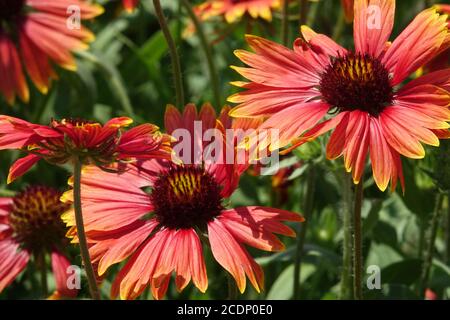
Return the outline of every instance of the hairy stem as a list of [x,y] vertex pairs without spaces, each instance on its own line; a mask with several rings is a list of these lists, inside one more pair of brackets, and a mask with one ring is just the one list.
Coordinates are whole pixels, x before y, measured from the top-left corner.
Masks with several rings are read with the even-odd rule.
[[309,7],[308,0],[299,0],[299,7],[300,21],[299,19],[300,26],[306,25],[308,13]]
[[45,258],[45,253],[43,252],[39,252],[41,253],[37,254],[35,258],[36,258],[37,266],[40,272],[41,288],[42,293],[43,297],[47,298],[48,297],[48,293],[47,272],[47,268]]
[[283,3],[282,22],[282,42],[284,46],[287,46],[288,45],[289,37],[289,2],[288,0],[284,0]]
[[450,191],[448,191],[447,196],[447,213],[445,221],[446,221],[445,230],[445,262],[448,264],[450,264]]
[[362,279],[363,268],[362,245],[362,220],[361,215],[363,200],[363,193],[364,187],[362,178],[358,185],[356,185],[355,196],[355,202],[353,216],[353,228],[354,232],[353,243],[353,274],[354,300],[363,300]]
[[338,21],[333,31],[333,39],[338,43],[340,42],[343,30],[344,30],[345,24],[345,14],[344,10],[341,5],[339,14]]
[[306,188],[305,193],[303,198],[304,206],[304,214],[305,220],[299,227],[299,234],[297,240],[297,244],[295,253],[294,270],[294,274],[293,299],[300,299],[300,293],[301,263],[302,257],[308,223],[312,215],[314,199],[315,187],[315,167],[311,164],[308,170]]
[[181,2],[185,8],[190,18],[194,24],[200,41],[202,45],[205,54],[210,75],[212,90],[213,90],[214,100],[216,108],[221,108],[221,103],[220,89],[219,78],[213,55],[211,46],[207,38],[202,24],[193,10],[189,0],[181,0]]
[[238,295],[238,289],[235,282],[234,278],[229,274],[227,274],[227,278],[228,294],[228,300],[236,300]]
[[436,199],[435,207],[432,218],[430,227],[430,231],[429,240],[427,244],[427,248],[425,254],[422,271],[421,279],[419,289],[419,296],[423,297],[426,289],[428,288],[429,282],[429,277],[433,259],[435,248],[435,243],[439,224],[441,215],[443,201],[444,197],[441,193],[438,193]]
[[340,300],[347,300],[353,298],[353,290],[351,274],[352,274],[352,240],[353,236],[352,223],[352,185],[351,176],[347,172],[343,172],[343,186],[342,190],[343,204],[343,255],[340,292]]
[[177,50],[174,40],[171,34],[164,15],[161,5],[159,0],[153,0],[154,9],[160,26],[168,46],[169,51],[171,59],[173,71],[174,81],[176,93],[176,103],[177,107],[181,109],[184,104],[184,93],[182,76],[180,59]]
[[81,193],[81,184],[82,164],[79,158],[75,156],[74,160],[74,176],[73,187],[74,207],[77,231],[77,235],[79,240],[79,244],[81,256],[88,280],[89,288],[92,299],[96,300],[100,300],[100,296],[94,271],[90,258],[87,242],[84,226],[83,218],[82,214]]

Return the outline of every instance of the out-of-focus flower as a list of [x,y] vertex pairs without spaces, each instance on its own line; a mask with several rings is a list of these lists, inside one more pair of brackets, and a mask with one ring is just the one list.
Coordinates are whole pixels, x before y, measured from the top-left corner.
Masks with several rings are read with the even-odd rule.
[[[100,275],[104,274],[110,266],[130,258],[118,274],[113,284],[111,294],[113,298],[119,295],[123,299],[135,299],[150,285],[154,298],[161,299],[167,290],[172,273],[176,273],[175,282],[178,291],[183,290],[191,280],[202,293],[207,290],[208,283],[201,239],[207,239],[214,258],[233,276],[241,293],[246,289],[246,276],[258,292],[263,288],[263,271],[246,250],[244,244],[268,251],[280,251],[285,247],[275,234],[294,236],[295,232],[281,221],[304,221],[300,215],[282,210],[255,206],[227,209],[225,200],[236,190],[240,170],[238,166],[221,161],[190,165],[178,164],[163,160],[151,160],[136,164],[128,164],[126,169],[114,174],[104,172],[93,166],[86,167],[82,179],[82,194],[83,212],[88,240],[92,245],[90,253],[94,262],[98,262]],[[166,125],[168,130],[185,129],[195,137],[194,121],[200,119],[205,128],[225,127],[227,119],[217,120],[214,110],[206,104],[198,115],[195,106],[189,104],[182,114],[170,107],[166,114]],[[73,212],[69,211],[63,218],[71,227],[75,225]],[[72,201],[73,194],[69,192],[63,197],[68,201]]]
[[81,24],[77,19],[85,20],[93,18],[103,13],[103,8],[89,3],[83,0],[55,0],[51,1],[25,0],[0,0],[0,91],[9,104],[13,104],[17,95],[24,103],[29,101],[29,90],[26,80],[24,69],[35,86],[45,95],[48,91],[51,80],[58,78],[51,64],[56,64],[68,70],[76,69],[75,59],[72,55],[72,51],[88,49],[87,43],[94,39],[94,35]]
[[[251,82],[237,82],[237,85],[247,90],[231,96],[228,101],[240,104],[231,111],[233,117],[269,117],[259,129],[277,128],[280,132],[280,140],[269,145],[271,151],[291,145],[286,152],[333,129],[327,148],[327,157],[333,160],[343,155],[346,170],[353,173],[353,181],[359,184],[369,152],[375,181],[379,188],[384,191],[391,180],[394,190],[399,177],[404,190],[404,182],[400,155],[415,159],[424,158],[425,152],[422,143],[439,146],[439,138],[449,137],[450,106],[450,69],[433,72],[402,85],[408,76],[433,58],[442,48],[448,38],[447,16],[437,14],[436,9],[429,9],[420,13],[392,44],[387,43],[394,24],[395,0],[356,0],[354,23],[355,52],[344,49],[328,37],[303,26],[302,33],[305,40],[297,39],[292,50],[270,41],[254,36],[248,36],[247,40],[255,53],[239,50],[235,53],[249,68],[233,67]],[[380,10],[379,19],[367,19],[368,6],[377,6]]]
[[124,7],[127,12],[132,12],[137,6],[139,2],[139,0],[122,0],[123,4]]
[[116,161],[129,161],[137,159],[164,158],[171,158],[170,137],[159,132],[157,127],[151,124],[143,124],[126,131],[123,129],[132,123],[132,119],[126,117],[114,118],[103,125],[99,123],[75,119],[64,119],[60,121],[53,120],[49,126],[33,124],[20,119],[7,116],[0,116],[0,150],[9,149],[19,149],[30,154],[18,160],[11,166],[8,178],[8,183],[23,175],[37,162],[42,159],[54,164],[64,164],[76,155],[85,165],[91,163],[103,168]]
[[345,16],[347,22],[352,22],[354,17],[354,0],[341,0],[341,4],[343,8]]
[[[450,39],[450,32],[449,32],[446,39],[443,44],[439,54],[423,67],[422,73],[428,73],[436,71],[442,69],[450,67],[450,51],[449,47]],[[450,5],[439,4],[434,6],[438,11],[445,14],[450,15]],[[447,21],[447,27],[450,28],[450,18]]]
[[272,19],[272,10],[280,7],[281,1],[279,0],[209,0],[195,7],[195,10],[201,20],[207,20],[214,17],[224,17],[228,23],[234,23],[238,21],[247,13],[251,18],[256,19],[261,18],[270,22]]
[[[61,193],[49,187],[35,186],[26,189],[12,198],[0,198],[0,293],[13,282],[16,277],[26,268],[31,256],[40,257],[50,254],[53,273],[55,278],[56,290],[51,297],[73,297],[77,296],[77,290],[68,288],[67,283],[68,274],[67,269],[71,264],[64,252],[68,242],[65,234],[67,230],[61,218],[61,214],[67,210],[70,206],[60,201]],[[39,268],[47,268],[47,266],[38,265]]]
[[425,300],[438,300],[438,297],[436,293],[430,289],[426,289],[425,294]]

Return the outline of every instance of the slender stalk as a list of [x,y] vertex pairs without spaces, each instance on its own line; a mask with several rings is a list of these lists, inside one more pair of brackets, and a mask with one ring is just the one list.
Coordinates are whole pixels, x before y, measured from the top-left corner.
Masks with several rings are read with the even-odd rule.
[[433,0],[426,0],[424,1],[425,3],[425,7],[427,8],[433,6],[436,2]]
[[418,252],[418,258],[421,259],[423,258],[424,249],[425,241],[425,236],[427,228],[427,223],[426,219],[422,218],[420,218],[419,223],[419,233]]
[[339,13],[338,21],[333,31],[333,39],[338,43],[339,43],[345,26],[345,12],[341,5],[341,7]]
[[87,242],[84,226],[83,218],[82,214],[81,195],[81,179],[82,163],[78,157],[74,157],[73,161],[74,163],[74,183],[73,181],[74,205],[75,216],[77,231],[77,235],[79,240],[79,244],[81,256],[88,280],[89,288],[92,299],[96,300],[100,300],[100,294],[98,289],[95,275],[93,267],[90,258]]
[[312,215],[314,201],[315,185],[315,169],[312,163],[308,171],[307,178],[306,189],[304,195],[304,213],[305,221],[300,225],[299,230],[299,234],[297,240],[297,244],[295,253],[294,268],[294,272],[293,299],[300,299],[300,295],[301,263],[302,257],[308,223]]
[[306,15],[307,16],[306,21],[306,25],[310,27],[313,27],[316,21],[316,19],[319,9],[320,5],[324,2],[320,1],[316,1],[318,2],[312,2],[308,7]]
[[227,278],[228,294],[228,300],[236,300],[238,295],[238,289],[235,282],[234,278],[229,274],[227,274]]
[[430,230],[430,234],[428,243],[423,264],[421,279],[419,289],[420,287],[419,295],[423,296],[429,284],[429,277],[432,264],[433,257],[435,249],[435,241],[437,236],[437,232],[440,220],[442,209],[441,211],[444,197],[441,193],[438,193],[436,199],[435,207],[432,218],[431,223]]
[[356,185],[355,196],[355,203],[353,215],[353,228],[354,232],[353,243],[353,272],[354,276],[353,280],[354,294],[354,300],[363,300],[362,283],[363,266],[362,251],[362,220],[361,215],[363,199],[363,193],[364,187],[362,178],[358,185]]
[[42,294],[44,298],[48,297],[48,292],[47,273],[47,268],[45,258],[45,254],[44,252],[40,252],[40,253],[36,255],[37,265],[38,268],[40,272],[41,288]]
[[300,26],[305,25],[307,21],[308,11],[309,7],[308,0],[299,0],[299,7],[300,21],[299,19]]
[[164,36],[167,43],[171,59],[174,77],[174,81],[176,93],[176,104],[178,108],[182,108],[184,104],[184,93],[182,75],[181,69],[181,65],[179,57],[174,40],[171,34],[168,26],[159,0],[153,0],[154,9],[159,23]]
[[352,223],[352,185],[351,176],[346,172],[344,172],[342,193],[343,201],[343,261],[341,277],[340,296],[340,300],[347,300],[353,298],[352,273],[352,240],[353,236]]
[[448,191],[447,196],[447,210],[445,230],[445,260],[447,264],[450,264],[450,191]]
[[200,41],[202,45],[205,54],[210,75],[211,82],[216,108],[221,108],[221,104],[220,87],[218,74],[216,66],[214,60],[211,46],[207,38],[202,24],[193,10],[189,0],[181,0],[182,5],[184,6],[190,18],[194,24]]
[[284,46],[287,46],[288,45],[289,37],[289,0],[283,0],[282,23],[282,42]]

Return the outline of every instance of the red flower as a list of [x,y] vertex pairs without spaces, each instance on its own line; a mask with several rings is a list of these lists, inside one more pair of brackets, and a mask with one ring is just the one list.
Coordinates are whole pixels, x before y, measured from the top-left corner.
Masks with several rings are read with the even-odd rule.
[[[50,1],[38,0],[0,0],[0,90],[9,104],[13,104],[17,95],[26,103],[29,99],[29,91],[23,70],[27,71],[29,78],[42,93],[47,93],[50,85],[50,80],[57,77],[51,64],[54,63],[66,69],[73,70],[77,67],[71,52],[77,50],[83,50],[87,48],[87,43],[94,39],[93,33],[75,23],[72,27],[67,26],[71,22],[71,13],[75,20],[79,9],[80,19],[91,19],[102,13],[103,9],[97,5],[90,4],[83,0],[54,0]],[[70,13],[72,7],[74,11]]]
[[353,20],[354,16],[353,7],[354,9],[354,0],[341,0],[341,4],[343,8],[346,20],[346,21],[350,22]]
[[156,126],[149,124],[144,124],[123,132],[123,128],[132,123],[132,119],[124,117],[111,119],[105,125],[95,122],[89,122],[81,120],[65,119],[61,121],[53,120],[49,126],[33,124],[20,119],[7,116],[0,116],[0,150],[9,149],[18,149],[28,152],[29,155],[16,161],[11,167],[8,178],[8,183],[23,175],[37,162],[42,159],[55,164],[61,164],[65,163],[75,156],[79,157],[85,164],[90,163],[104,167],[115,161],[127,161],[137,159],[164,158],[171,158],[170,137],[161,134]]
[[[442,46],[441,50],[437,56],[424,66],[424,73],[434,72],[435,71],[449,67],[450,59],[450,51],[448,43],[450,42],[450,36],[447,36],[446,40],[447,44]],[[449,15],[450,13],[450,5],[438,4],[434,7],[440,12]],[[447,21],[447,27],[450,28],[450,18]]]
[[391,180],[393,190],[399,177],[404,188],[400,155],[416,159],[424,157],[425,153],[422,143],[439,146],[439,138],[449,137],[450,103],[450,69],[441,70],[424,76],[403,85],[408,76],[429,61],[444,47],[450,45],[446,17],[438,15],[435,9],[428,9],[419,14],[392,44],[388,43],[394,22],[395,0],[356,0],[354,9],[355,13],[354,24],[355,53],[344,49],[328,37],[303,26],[302,33],[305,40],[297,39],[294,44],[294,50],[255,36],[248,36],[247,40],[255,53],[239,50],[235,53],[249,68],[234,67],[242,75],[251,81],[236,83],[246,90],[230,97],[228,101],[240,104],[230,113],[236,117],[249,117],[264,116],[268,117],[261,129],[275,128],[280,130],[280,140],[269,147],[273,150],[293,144],[286,152],[333,129],[327,148],[327,157],[333,160],[343,155],[347,172],[353,172],[354,183],[359,183],[369,152],[375,181],[381,190],[385,190]]
[[123,4],[124,7],[126,11],[131,12],[136,8],[139,2],[139,0],[122,0]]
[[[300,215],[282,210],[255,206],[227,209],[224,199],[229,198],[237,186],[239,168],[231,164],[204,163],[200,165],[179,165],[163,160],[151,160],[138,164],[131,164],[114,174],[107,173],[92,166],[85,167],[81,185],[86,234],[92,246],[90,252],[93,262],[98,263],[100,275],[104,274],[110,266],[130,258],[119,272],[113,284],[111,294],[113,298],[120,294],[121,299],[135,299],[150,284],[154,298],[160,299],[165,295],[172,273],[176,273],[175,282],[178,291],[183,290],[191,280],[202,293],[206,291],[208,283],[201,239],[207,238],[214,258],[233,276],[241,293],[245,290],[247,277],[258,292],[263,288],[263,271],[246,250],[244,244],[268,251],[281,251],[285,246],[273,233],[294,237],[294,231],[280,222],[285,221],[304,221]],[[194,136],[193,121],[200,118],[205,128],[225,126],[226,118],[217,121],[214,110],[206,104],[198,115],[194,105],[188,105],[182,115],[171,107],[166,114],[166,124],[169,129],[185,128]],[[67,212],[63,218],[71,227],[75,225],[73,212]],[[65,199],[71,201],[73,196],[71,192],[65,194]]]
[[49,254],[51,257],[53,274],[55,278],[56,290],[53,296],[64,297],[75,297],[78,289],[70,289],[67,285],[68,274],[67,269],[71,264],[63,252],[68,243],[65,237],[66,229],[60,215],[70,207],[59,200],[61,193],[51,188],[45,187],[30,187],[12,198],[0,198],[0,293],[26,268],[32,255],[36,257]]

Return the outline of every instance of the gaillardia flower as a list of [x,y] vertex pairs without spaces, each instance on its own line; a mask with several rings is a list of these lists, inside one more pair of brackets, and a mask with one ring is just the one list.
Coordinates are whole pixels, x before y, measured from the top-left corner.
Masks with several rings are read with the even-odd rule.
[[42,159],[54,164],[63,164],[76,156],[85,164],[91,163],[103,168],[116,161],[128,161],[138,159],[163,158],[171,158],[170,137],[159,132],[157,127],[151,124],[145,124],[137,126],[127,131],[123,128],[133,123],[132,119],[126,117],[114,118],[103,125],[97,122],[74,119],[64,119],[60,121],[53,120],[49,126],[34,124],[20,119],[7,116],[0,116],[0,150],[9,149],[19,149],[28,153],[28,155],[18,160],[11,166],[8,178],[8,183],[23,175],[37,162]]
[[195,9],[201,20],[207,20],[213,17],[223,16],[228,23],[233,23],[238,21],[246,14],[255,19],[261,18],[270,22],[272,19],[272,10],[280,7],[281,0],[209,0],[199,5]]
[[34,0],[0,0],[0,91],[9,104],[13,104],[17,96],[26,103],[29,99],[29,90],[23,70],[25,69],[30,79],[41,92],[45,94],[49,88],[51,79],[57,79],[52,64],[58,65],[65,69],[74,70],[76,66],[72,51],[87,49],[87,43],[95,39],[92,33],[79,24],[78,18],[83,19],[91,19],[104,12],[101,6],[91,4],[83,0],[54,0],[50,1]]
[[[45,259],[45,255],[50,255],[53,273],[55,278],[56,290],[52,297],[73,297],[77,296],[77,290],[68,288],[67,283],[67,269],[71,264],[63,252],[69,243],[65,235],[67,230],[61,218],[61,214],[67,210],[70,206],[60,201],[61,193],[49,187],[33,186],[26,189],[12,198],[0,198],[0,293],[26,268],[32,256],[41,264]],[[38,265],[38,268],[46,268],[46,265]]]
[[[450,49],[448,45],[447,46],[443,45],[440,53],[433,59],[423,67],[423,73],[428,73],[450,67]],[[440,12],[449,15],[450,13],[450,5],[440,4],[436,4],[434,7]],[[450,27],[450,20],[448,17],[447,22],[448,29]],[[448,42],[450,41],[450,37],[447,37],[446,41]]]
[[[333,129],[327,148],[327,157],[332,160],[343,155],[346,170],[353,173],[354,182],[359,184],[369,152],[375,181],[379,188],[384,191],[391,180],[393,190],[399,177],[404,189],[400,155],[416,159],[423,158],[425,154],[423,143],[438,147],[440,138],[449,137],[450,103],[450,69],[441,70],[421,77],[404,84],[408,76],[426,63],[445,47],[449,45],[449,34],[445,15],[439,15],[434,8],[422,11],[392,44],[388,42],[394,24],[395,0],[356,0],[354,8],[354,29],[355,51],[346,50],[324,35],[316,33],[304,25],[301,30],[304,38],[295,41],[293,50],[261,38],[248,36],[247,41],[255,53],[239,50],[235,53],[249,68],[234,67],[238,72],[251,81],[234,83],[247,90],[230,97],[228,101],[240,104],[231,111],[233,117],[247,117],[264,116],[268,118],[260,129],[276,128],[281,132],[279,141],[270,145],[271,151],[293,144],[286,152]],[[379,8],[379,14],[370,15],[374,8]]]
[[[98,263],[98,271],[101,276],[112,265],[130,258],[119,272],[112,286],[111,294],[113,298],[119,295],[123,299],[135,299],[150,285],[154,297],[161,300],[167,290],[172,273],[175,273],[175,283],[178,290],[183,290],[191,281],[202,292],[207,291],[208,281],[203,252],[202,240],[208,244],[216,261],[233,276],[240,291],[244,292],[246,285],[246,276],[258,292],[263,288],[263,271],[246,250],[245,245],[268,251],[278,251],[284,249],[284,245],[275,234],[294,236],[295,232],[281,221],[304,221],[300,215],[282,210],[255,206],[229,209],[226,201],[237,187],[236,181],[240,169],[232,164],[206,162],[199,165],[185,165],[157,159],[127,165],[116,173],[107,173],[93,166],[85,167],[81,184],[84,221],[93,263]],[[216,122],[214,110],[208,106],[203,107],[199,115],[191,104],[182,115],[169,108],[165,124],[177,123],[193,134],[193,121],[200,118],[205,127],[211,128]],[[62,218],[70,227],[75,225],[73,211],[68,211]],[[72,201],[72,192],[67,192],[63,198]]]

